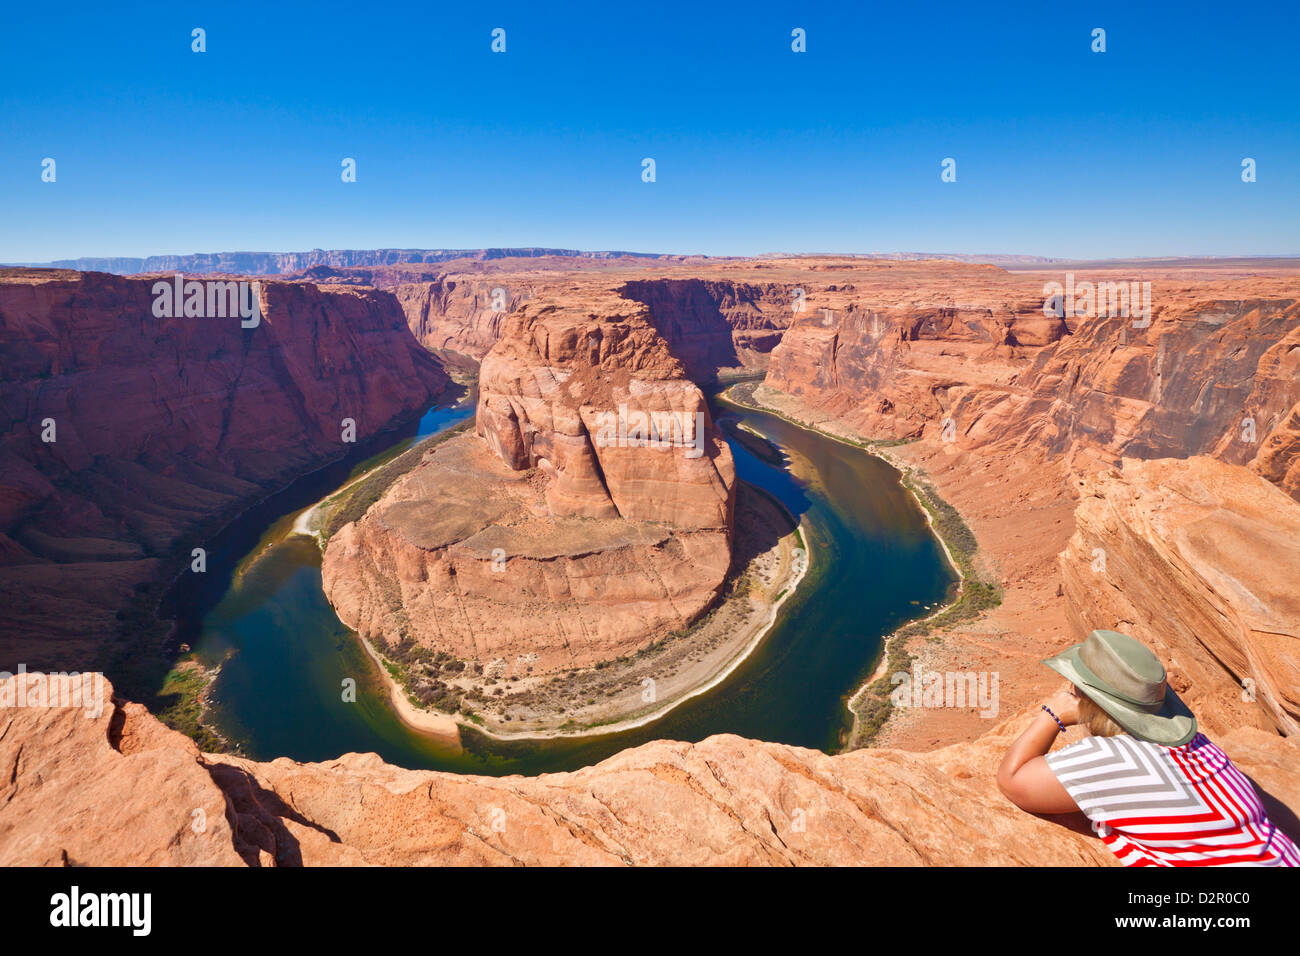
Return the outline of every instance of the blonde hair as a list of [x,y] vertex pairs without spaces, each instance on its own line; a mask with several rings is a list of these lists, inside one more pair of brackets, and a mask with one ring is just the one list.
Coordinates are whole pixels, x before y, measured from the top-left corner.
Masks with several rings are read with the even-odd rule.
[[1078,723],[1087,729],[1092,736],[1103,737],[1110,737],[1127,733],[1112,717],[1103,710],[1091,699],[1085,695],[1080,694],[1078,705]]

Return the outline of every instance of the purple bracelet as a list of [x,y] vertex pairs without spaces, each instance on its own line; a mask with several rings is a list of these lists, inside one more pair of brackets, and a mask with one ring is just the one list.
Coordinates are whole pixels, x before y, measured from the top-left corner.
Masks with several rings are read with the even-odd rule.
[[1053,712],[1045,705],[1041,705],[1041,709],[1049,714],[1056,723],[1062,732],[1066,732],[1067,728]]

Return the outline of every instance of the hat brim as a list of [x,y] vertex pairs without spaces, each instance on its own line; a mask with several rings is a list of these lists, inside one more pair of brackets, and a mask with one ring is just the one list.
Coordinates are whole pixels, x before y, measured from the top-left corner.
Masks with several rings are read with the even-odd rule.
[[1077,644],[1041,662],[1066,678],[1134,737],[1163,746],[1181,746],[1191,741],[1197,733],[1197,722],[1194,715],[1173,689],[1167,686],[1161,710],[1154,712],[1143,710],[1089,682],[1078,668],[1078,656],[1082,644]]

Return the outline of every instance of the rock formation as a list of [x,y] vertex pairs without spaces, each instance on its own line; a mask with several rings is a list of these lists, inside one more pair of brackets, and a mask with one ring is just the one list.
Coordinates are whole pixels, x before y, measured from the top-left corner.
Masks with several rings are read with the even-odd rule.
[[619,294],[647,305],[651,320],[675,355],[680,357],[695,380],[709,380],[719,369],[765,367],[769,354],[779,342],[792,317],[792,292],[787,286],[769,282],[758,284],[719,278],[698,279],[655,279],[633,280],[618,289]]
[[1133,328],[1131,319],[1102,317],[1084,321],[1067,340],[1038,356],[1033,366],[1001,392],[970,386],[955,391],[948,414],[957,422],[957,432],[976,445],[999,446],[1037,457],[1061,457],[1078,472],[1108,465],[1123,457],[1148,458],[1205,454],[1243,465],[1256,456],[1259,441],[1271,432],[1300,398],[1300,301],[1266,297],[1227,301],[1191,293],[1178,297],[1171,292],[1154,313],[1149,328]]
[[[545,672],[613,659],[690,625],[717,598],[729,566],[736,475],[728,447],[713,425],[704,399],[636,304],[611,296],[576,309],[524,306],[510,316],[504,335],[482,363],[476,437],[467,436],[438,445],[413,471],[395,483],[359,522],[346,526],[329,541],[323,561],[324,590],[343,620],[367,637],[392,644],[408,637],[427,648],[494,665],[504,673]],[[663,441],[637,430],[655,424]]]
[[938,426],[949,413],[951,390],[962,388],[1005,388],[1030,362],[1033,353],[1058,341],[1069,332],[1063,319],[1045,317],[1036,282],[1026,285],[991,267],[948,265],[945,285],[936,283],[937,271],[931,266],[895,267],[822,289],[773,351],[765,384],[799,399],[822,416],[830,416],[869,437],[892,439],[918,436],[926,424]]
[[1262,476],[1275,484],[1293,498],[1300,502],[1300,403],[1296,404],[1262,444],[1251,466]]

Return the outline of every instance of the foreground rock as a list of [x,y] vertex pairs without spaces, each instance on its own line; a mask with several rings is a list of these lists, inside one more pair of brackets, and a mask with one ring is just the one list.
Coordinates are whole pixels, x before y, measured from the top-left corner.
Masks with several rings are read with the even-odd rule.
[[[811,750],[717,735],[696,745],[655,741],[583,770],[531,778],[490,778],[398,769],[371,755],[349,754],[329,763],[301,764],[284,758],[265,763],[199,753],[189,739],[164,728],[138,705],[113,704],[96,720],[73,708],[7,711],[0,732],[0,865],[557,865],[1113,865],[1114,859],[1080,820],[1039,818],[1019,811],[997,793],[994,778],[998,759],[1031,714],[1020,715],[978,740],[926,754],[877,749],[833,757]],[[1256,730],[1239,729],[1218,742],[1265,793],[1273,818],[1286,826],[1300,805],[1300,746]]]

